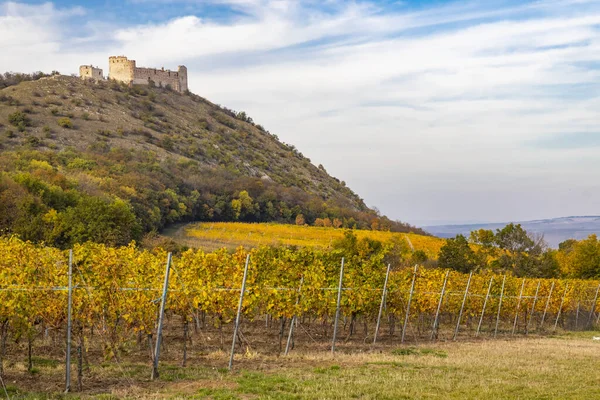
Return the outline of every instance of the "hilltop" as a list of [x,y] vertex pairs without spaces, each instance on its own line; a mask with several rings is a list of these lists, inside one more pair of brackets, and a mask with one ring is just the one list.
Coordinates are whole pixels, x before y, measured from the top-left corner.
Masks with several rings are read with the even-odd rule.
[[366,206],[363,200],[341,181],[329,175],[323,166],[316,166],[292,145],[285,144],[242,112],[237,113],[189,92],[183,94],[168,89],[145,86],[130,87],[111,81],[94,82],[66,76],[52,75],[6,87],[0,90],[0,227],[5,233],[16,233],[27,239],[42,241],[64,247],[78,241],[90,240],[120,245],[177,222],[196,221],[230,221],[334,224],[343,227],[423,232],[418,229],[383,217]]

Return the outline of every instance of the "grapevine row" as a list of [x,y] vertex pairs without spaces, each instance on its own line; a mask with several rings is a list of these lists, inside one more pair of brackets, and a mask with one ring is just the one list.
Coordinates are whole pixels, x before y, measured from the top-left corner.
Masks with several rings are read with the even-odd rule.
[[[101,328],[108,347],[116,347],[135,332],[151,334],[155,327],[157,302],[164,277],[165,251],[140,251],[133,246],[112,248],[97,244],[88,243],[74,247],[73,304],[74,325],[84,329],[94,327]],[[250,250],[251,260],[243,311],[245,318],[251,319],[266,314],[276,318],[305,314],[317,317],[331,316],[335,312],[340,254],[315,250],[262,247]],[[0,323],[7,323],[15,334],[27,334],[37,325],[53,328],[64,327],[66,315],[67,253],[53,248],[38,246],[13,238],[0,240]],[[244,261],[248,251],[241,248],[234,252],[221,250],[210,253],[189,250],[174,259],[167,308],[170,313],[189,321],[198,310],[227,322],[233,318],[241,285]],[[498,310],[504,278],[503,301],[499,316],[504,320],[511,320],[518,308],[523,315],[546,312],[550,315],[596,309],[598,281],[527,279],[487,274],[475,274],[472,278],[463,311],[466,318],[480,316],[491,278],[492,283],[486,309],[490,316]],[[386,267],[382,258],[354,258],[346,262],[341,306],[343,314],[373,319],[378,313]],[[446,270],[418,268],[410,312],[413,316],[436,313]],[[389,278],[386,308],[388,314],[404,316],[413,274],[412,269],[392,270]],[[461,307],[468,276],[450,270],[441,310],[447,314],[457,314]],[[300,302],[296,303],[301,278],[303,282]]]

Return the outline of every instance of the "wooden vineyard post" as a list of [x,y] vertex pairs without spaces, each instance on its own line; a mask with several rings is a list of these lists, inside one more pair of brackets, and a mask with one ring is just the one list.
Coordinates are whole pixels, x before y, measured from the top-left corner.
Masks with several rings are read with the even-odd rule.
[[340,307],[342,291],[343,276],[344,266],[344,258],[342,258],[340,270],[339,283],[338,288],[336,308],[335,318],[334,322],[333,337],[332,342],[331,353],[334,354],[335,350],[335,345],[337,333],[338,323],[340,311]]
[[232,341],[232,345],[228,369],[231,370],[233,366],[233,362],[236,343],[237,336],[239,327],[244,295],[247,276],[248,267],[250,258],[250,254],[248,254],[246,260],[244,270],[240,295],[236,317],[233,337]]
[[540,329],[542,329],[545,319],[553,291],[553,290],[555,286],[555,281],[553,281],[550,289],[549,293],[544,310],[544,311],[540,324]]
[[445,275],[442,288],[435,315],[434,322],[431,335],[429,340],[434,340],[434,338],[437,338],[437,333],[439,322],[439,315],[443,301],[444,296],[448,278],[449,274],[450,271],[448,270]]
[[388,264],[385,278],[381,301],[379,310],[378,315],[375,332],[374,335],[373,344],[375,344],[377,339],[377,337],[380,325],[380,322],[383,310],[386,297],[387,293],[387,285],[391,267],[391,264]]
[[489,283],[488,288],[485,299],[483,304],[482,311],[478,325],[476,332],[476,337],[480,334],[480,330],[484,316],[485,311],[488,300],[490,294],[493,281],[493,277],[491,277]]
[[159,313],[159,318],[157,330],[157,334],[151,378],[153,380],[159,378],[158,363],[159,365],[160,348],[162,337],[162,330],[164,318],[164,313],[168,291],[169,277],[172,259],[172,255],[169,251],[167,261],[166,269],[160,308]]
[[561,301],[555,322],[553,330],[553,332],[555,332],[557,328],[558,323],[562,310],[563,305],[567,294],[568,288],[568,282],[565,287],[565,290],[562,298]]
[[513,335],[515,334],[519,311],[523,293],[524,289],[525,281],[525,277],[522,281],[522,284],[520,292],[518,299],[517,304],[515,315],[512,332],[511,335]]
[[595,295],[591,308],[588,320],[588,328],[592,326],[592,320],[594,315],[596,303],[597,301],[600,289],[600,285],[599,285],[595,293]]
[[529,327],[533,318],[533,315],[535,311],[535,306],[537,302],[538,298],[539,291],[541,283],[541,281],[538,281],[538,283],[535,294],[528,322],[527,322],[525,331],[525,335],[528,335],[529,329]]
[[[297,316],[294,314],[292,318],[290,323],[290,327],[288,336],[284,355],[288,355],[290,347],[292,336],[293,338],[293,332],[295,321],[296,323]],[[302,277],[300,283],[296,300],[296,306],[299,304],[301,293],[304,277]]]
[[501,308],[502,304],[504,291],[506,279],[506,275],[504,275],[502,284],[501,289],[497,314],[497,316],[494,333],[494,338],[495,336],[496,338],[498,329],[501,312]]
[[65,393],[71,392],[71,348],[72,314],[72,273],[73,253],[73,249],[69,250],[68,269],[68,292],[67,333],[66,344],[67,348],[66,353],[65,389]]
[[472,277],[472,271],[469,275],[464,295],[461,307],[459,313],[457,321],[457,323],[453,337],[453,340],[456,340],[459,330],[460,324],[468,294],[469,289]]
[[403,327],[401,341],[401,343],[404,343],[405,339],[405,335],[409,320],[410,307],[414,290],[418,267],[418,265],[415,265],[414,269],[412,282],[408,300]]

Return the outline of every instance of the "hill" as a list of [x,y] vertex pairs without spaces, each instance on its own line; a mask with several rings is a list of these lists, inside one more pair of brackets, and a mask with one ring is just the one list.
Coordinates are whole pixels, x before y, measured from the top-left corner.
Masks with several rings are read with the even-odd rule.
[[[540,235],[544,235],[544,238],[550,246],[557,248],[558,244],[568,239],[575,239],[579,240],[587,238],[591,234],[600,234],[600,216],[573,216],[557,218],[519,222],[527,232]],[[508,223],[492,223],[488,224],[449,225],[431,226],[423,227],[429,232],[437,236],[447,238],[456,236],[458,234],[468,235],[471,231],[481,229],[490,229],[494,230],[503,228]]]
[[117,245],[141,238],[143,234],[181,221],[240,221],[255,222],[274,221],[287,223],[324,221],[345,227],[387,229],[402,231],[421,230],[387,219],[367,207],[362,199],[338,179],[329,175],[322,166],[316,167],[293,146],[283,143],[242,112],[236,113],[191,93],[181,94],[167,89],[144,86],[131,87],[108,81],[96,83],[73,77],[56,75],[41,77],[31,79],[0,89],[0,231],[21,235],[25,239],[45,242],[62,247],[87,240]]

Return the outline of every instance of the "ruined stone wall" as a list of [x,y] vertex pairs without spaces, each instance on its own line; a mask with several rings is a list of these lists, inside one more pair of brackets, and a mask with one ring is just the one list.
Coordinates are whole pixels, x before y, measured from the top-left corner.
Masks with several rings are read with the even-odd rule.
[[150,80],[153,81],[156,86],[166,87],[168,84],[173,90],[182,91],[181,88],[180,76],[178,72],[167,70],[148,68],[135,68],[133,83],[136,84],[148,84]]
[[80,77],[83,79],[87,79],[102,80],[104,79],[103,74],[103,70],[99,68],[96,68],[91,65],[82,65],[79,69]]
[[135,60],[129,60],[123,56],[113,56],[109,58],[109,78],[129,84],[149,84],[150,80],[157,86],[166,87],[168,84],[172,89],[181,92],[188,90],[187,68],[184,66],[179,66],[178,71],[172,71],[163,69],[147,68],[137,68]]

